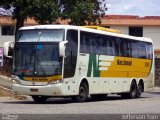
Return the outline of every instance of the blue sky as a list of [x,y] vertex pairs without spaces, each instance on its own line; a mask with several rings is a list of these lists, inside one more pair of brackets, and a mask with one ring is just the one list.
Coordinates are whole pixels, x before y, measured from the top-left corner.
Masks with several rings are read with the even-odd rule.
[[160,16],[160,0],[106,0],[106,2],[108,9],[106,13],[107,14],[124,15],[134,15],[143,16],[141,17],[146,16]]

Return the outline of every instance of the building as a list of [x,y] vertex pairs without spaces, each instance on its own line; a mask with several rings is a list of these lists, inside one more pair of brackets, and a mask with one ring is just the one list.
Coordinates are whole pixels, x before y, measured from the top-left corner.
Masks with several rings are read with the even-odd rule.
[[117,29],[121,31],[124,34],[126,34],[141,37],[147,37],[151,38],[154,42],[155,56],[155,58],[160,58],[160,16],[149,16],[141,17],[137,16],[119,15],[108,15],[110,16],[105,16],[102,20],[102,25],[100,26],[108,27],[113,29]]
[[102,22],[101,26],[107,27],[109,28],[116,29],[120,30],[123,34],[126,34],[141,37],[148,37],[152,39],[154,44],[155,60],[155,85],[160,86],[160,16],[149,16],[141,17],[137,16],[119,15],[107,15],[109,16],[105,16],[102,20]]
[[[102,20],[101,26],[105,27],[119,30],[124,34],[125,34],[142,37],[148,37],[152,39],[154,43],[155,59],[155,74],[156,81],[154,82],[158,85],[160,85],[160,16],[147,16],[143,17],[126,15],[107,15],[103,17]],[[3,47],[4,42],[9,41],[13,41],[14,39],[14,29],[15,21],[12,20],[11,17],[7,16],[0,16],[0,47]],[[36,25],[37,23],[32,19],[27,19],[25,22],[25,26],[30,25]],[[67,21],[59,21],[60,24],[67,24]]]

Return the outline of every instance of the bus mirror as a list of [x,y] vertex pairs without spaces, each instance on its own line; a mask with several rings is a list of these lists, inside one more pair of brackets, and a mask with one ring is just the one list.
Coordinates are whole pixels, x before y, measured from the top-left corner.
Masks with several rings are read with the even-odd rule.
[[14,42],[12,41],[7,41],[9,42],[5,42],[4,45],[4,56],[10,58],[12,58],[12,55],[14,47]]
[[59,44],[59,53],[60,57],[65,57],[65,52],[66,44],[69,42],[67,41],[61,41]]

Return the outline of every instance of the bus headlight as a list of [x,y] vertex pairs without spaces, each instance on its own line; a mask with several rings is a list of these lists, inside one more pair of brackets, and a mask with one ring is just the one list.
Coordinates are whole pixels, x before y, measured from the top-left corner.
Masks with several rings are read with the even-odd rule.
[[19,80],[13,79],[12,78],[12,83],[17,84],[21,84]]
[[48,82],[48,84],[57,84],[61,82],[61,78],[60,80],[53,80]]
[[21,84],[19,80],[19,77],[14,75],[11,75],[11,79],[13,84]]

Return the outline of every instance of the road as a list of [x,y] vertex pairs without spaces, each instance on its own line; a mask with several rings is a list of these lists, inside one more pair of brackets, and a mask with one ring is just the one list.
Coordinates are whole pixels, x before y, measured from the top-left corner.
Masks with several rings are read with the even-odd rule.
[[[137,99],[121,99],[121,97],[117,95],[110,95],[105,99],[107,100],[99,101],[93,101],[89,98],[88,102],[82,103],[73,103],[70,98],[52,98],[48,100],[45,104],[36,104],[30,97],[26,100],[18,100],[13,98],[1,97],[0,98],[0,117],[1,119],[1,114],[4,115],[7,113],[17,115],[22,114],[26,114],[23,117],[27,118],[34,117],[34,116],[39,119],[43,119],[43,116],[47,116],[44,118],[47,118],[50,114],[52,118],[54,114],[55,115],[58,115],[59,120],[59,115],[63,115],[61,117],[65,118],[65,120],[70,118],[69,116],[73,117],[73,115],[88,115],[91,117],[90,114],[94,117],[93,118],[97,119],[96,117],[97,115],[101,115],[112,114],[111,119],[115,119],[113,118],[113,114],[117,114],[121,116],[116,116],[122,119],[126,117],[125,115],[132,114],[139,114],[152,115],[156,115],[154,116],[150,116],[156,119],[148,119],[151,120],[159,120],[160,118],[160,88],[156,87],[155,86],[154,91],[143,93],[141,98]],[[40,117],[38,117],[34,115],[38,115]],[[80,119],[84,117],[80,116]],[[143,116],[146,117],[148,116]],[[106,117],[101,117],[104,118]]]
[[[135,115],[130,117],[134,117],[138,115],[143,115],[143,118],[147,119],[148,116],[149,120],[160,120],[160,88],[156,90],[149,93],[143,93],[142,97],[138,99],[121,99],[120,96],[114,95],[109,96],[105,99],[107,100],[99,101],[95,101],[89,100],[88,102],[82,103],[74,103],[68,98],[54,98],[50,99],[44,104],[37,104],[30,98],[27,100],[17,100],[13,98],[9,98],[3,97],[0,98],[0,113],[3,116],[7,113],[8,114],[15,115],[15,117],[19,116],[20,120],[26,118],[24,119],[28,119],[37,118],[39,120],[43,120],[47,118],[49,119],[54,118],[60,119],[69,120],[72,118],[77,119],[77,117],[86,119],[86,117],[90,117],[86,120],[95,120],[99,119],[100,120],[106,118],[108,119],[106,120],[120,119],[120,120],[125,118],[127,120],[129,119],[132,120],[128,115],[132,114]],[[109,115],[110,117],[107,116]],[[155,119],[150,119],[153,118]],[[1,119],[1,115],[0,116]]]
[[143,93],[142,98],[136,99],[121,99],[120,96],[115,95],[109,96],[106,100],[100,101],[95,101],[89,100],[88,102],[82,103],[74,103],[68,98],[53,98],[49,100],[44,104],[37,104],[33,102],[31,98],[27,100],[18,100],[11,98],[0,98],[0,113],[6,113],[25,114],[118,114],[129,113],[133,114],[144,113],[152,113],[156,114],[160,113],[160,92],[156,91],[157,92],[147,93]]

